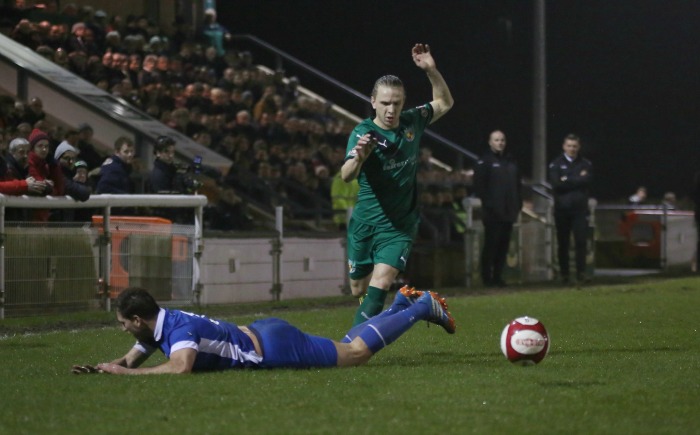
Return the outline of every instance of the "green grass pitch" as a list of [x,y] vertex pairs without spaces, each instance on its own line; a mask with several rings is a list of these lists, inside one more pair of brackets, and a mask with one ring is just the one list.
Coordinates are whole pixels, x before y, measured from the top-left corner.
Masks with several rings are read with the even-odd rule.
[[[181,434],[271,433],[436,434],[450,433],[507,434],[700,434],[700,336],[697,316],[700,305],[700,278],[659,278],[614,285],[595,285],[581,289],[528,288],[489,295],[471,295],[461,292],[447,300],[459,326],[456,335],[448,335],[440,328],[422,322],[364,366],[350,369],[233,371],[179,376],[129,377],[69,374],[71,364],[104,362],[122,354],[133,344],[133,339],[110,321],[114,314],[92,313],[89,327],[79,326],[86,316],[65,315],[55,319],[7,319],[0,322],[0,434],[176,433]],[[259,316],[281,316],[308,332],[340,339],[350,324],[355,307],[342,298],[341,303],[311,305],[278,311],[273,303],[241,308],[204,308],[204,312],[244,325]],[[510,364],[499,351],[500,332],[507,322],[521,315],[536,317],[548,328],[551,341],[549,356],[537,366],[523,367]],[[163,360],[159,355],[147,364]]]

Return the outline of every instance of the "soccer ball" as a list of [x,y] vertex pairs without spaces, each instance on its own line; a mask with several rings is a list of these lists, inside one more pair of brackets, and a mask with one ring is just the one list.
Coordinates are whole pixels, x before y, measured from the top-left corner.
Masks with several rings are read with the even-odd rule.
[[506,358],[513,363],[521,365],[533,365],[542,361],[547,354],[549,347],[549,336],[543,324],[534,318],[525,316],[517,318],[505,326],[501,335],[501,349]]

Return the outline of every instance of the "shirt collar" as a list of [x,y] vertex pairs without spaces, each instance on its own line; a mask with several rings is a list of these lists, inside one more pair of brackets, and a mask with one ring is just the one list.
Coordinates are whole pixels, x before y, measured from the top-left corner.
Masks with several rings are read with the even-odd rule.
[[166,312],[165,309],[161,308],[160,309],[158,314],[156,326],[154,332],[154,338],[157,343],[162,337],[162,332],[164,320]]

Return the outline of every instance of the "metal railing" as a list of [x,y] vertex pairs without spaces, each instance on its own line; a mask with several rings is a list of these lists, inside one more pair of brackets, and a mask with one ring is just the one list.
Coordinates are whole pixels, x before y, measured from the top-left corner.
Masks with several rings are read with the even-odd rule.
[[[325,73],[263,40],[253,35],[247,34],[240,34],[233,37],[239,48],[244,49],[248,46],[255,50],[254,57],[258,62],[262,58],[264,63],[274,64],[277,70],[288,70],[288,66],[292,65],[299,74],[304,74],[304,81],[314,81],[328,90],[323,95],[333,94],[333,98],[326,96],[327,100],[342,101],[346,109],[355,114],[362,113],[364,117],[371,115],[370,97],[356,90]],[[465,157],[472,162],[478,160],[478,156],[452,141],[428,129],[423,133],[436,144],[451,154],[453,158],[443,159],[454,163],[454,167],[462,170]]]
[[[93,232],[97,233],[99,276],[102,283],[98,293],[106,310],[110,310],[110,292],[113,288],[111,279],[113,275],[112,246],[115,227],[112,223],[112,207],[145,207],[190,208],[194,209],[194,218],[192,234],[192,279],[190,285],[190,297],[193,302],[198,303],[201,286],[199,280],[199,261],[203,248],[203,233],[202,228],[203,208],[207,202],[206,197],[201,195],[93,195],[87,202],[77,202],[68,197],[45,197],[11,196],[0,195],[0,319],[5,317],[5,310],[7,298],[6,289],[8,243],[9,229],[5,218],[6,208],[37,209],[65,209],[84,208],[97,210],[101,218],[97,229],[93,222],[81,224],[93,227]],[[50,223],[34,223],[32,227],[43,226],[47,231],[35,238],[25,239],[34,241],[44,239],[48,240],[63,237],[69,240],[70,236],[60,231],[48,231]],[[20,222],[13,234],[27,233],[26,227],[28,223]],[[55,258],[65,257],[67,252],[58,247]],[[27,256],[41,256],[41,246],[36,251],[23,254]],[[54,261],[48,261],[50,269],[58,269]],[[12,247],[22,247],[23,242],[19,241]],[[27,270],[32,273],[31,264]]]

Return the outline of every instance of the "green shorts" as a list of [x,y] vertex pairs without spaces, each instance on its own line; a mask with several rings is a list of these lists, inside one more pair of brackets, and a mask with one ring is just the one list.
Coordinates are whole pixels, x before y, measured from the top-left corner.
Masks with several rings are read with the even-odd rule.
[[347,245],[349,274],[350,278],[355,280],[363,278],[371,273],[375,264],[386,264],[395,268],[402,272],[405,270],[407,261],[417,232],[417,225],[409,232],[392,229],[380,228],[362,223],[351,218],[348,228]]

